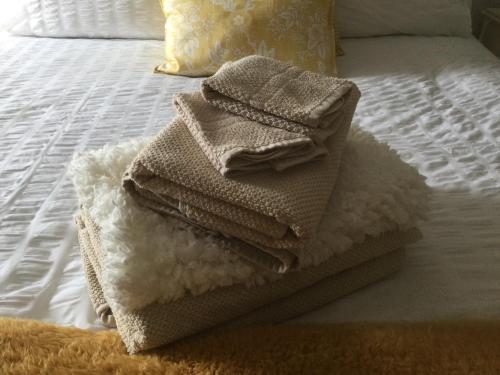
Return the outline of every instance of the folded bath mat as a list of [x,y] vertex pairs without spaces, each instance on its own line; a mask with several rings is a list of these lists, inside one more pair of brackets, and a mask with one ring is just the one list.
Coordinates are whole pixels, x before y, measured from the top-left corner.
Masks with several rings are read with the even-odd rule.
[[[328,202],[310,251],[305,250],[298,255],[304,267],[301,271],[280,275],[254,266],[228,250],[233,241],[223,240],[227,245],[220,246],[219,236],[203,234],[192,226],[171,217],[163,218],[156,213],[139,205],[122,187],[122,177],[129,164],[150,140],[136,140],[87,152],[75,158],[71,164],[74,186],[83,209],[78,220],[82,255],[87,260],[86,273],[100,275],[89,279],[89,289],[101,291],[100,297],[93,297],[97,312],[109,324],[113,323],[110,310],[131,352],[156,346],[199,331],[233,321],[264,322],[276,321],[311,309],[393,271],[399,263],[400,255],[391,252],[418,238],[417,222],[425,216],[428,198],[428,189],[423,178],[410,166],[401,161],[397,154],[365,132],[353,127],[346,144],[334,193]],[[370,272],[372,263],[388,265],[376,268],[377,272]],[[301,297],[296,301],[282,298],[292,295]],[[256,313],[259,318],[245,318],[250,312]],[[316,285],[310,294],[305,285]],[[361,264],[363,268],[351,268]]]
[[216,169],[223,174],[240,174],[268,168],[280,171],[292,166],[320,158],[328,152],[324,145],[325,139],[338,133],[341,138],[350,125],[360,94],[356,86],[350,81],[301,70],[292,65],[262,56],[250,56],[234,62],[224,64],[216,74],[202,82],[202,98],[200,94],[178,94],[174,100],[179,113],[203,151]]
[[320,265],[308,267],[298,272],[287,274],[270,283],[250,288],[243,285],[222,287],[198,296],[189,295],[179,300],[167,303],[154,303],[132,312],[124,312],[119,309],[114,310],[107,301],[106,292],[102,287],[105,268],[102,263],[104,258],[100,242],[99,229],[85,211],[77,218],[80,246],[91,299],[97,313],[106,324],[111,326],[115,324],[129,352],[133,353],[167,344],[179,339],[210,329],[214,329],[280,322],[319,307],[331,301],[388,275],[399,269],[403,254],[401,247],[420,238],[419,230],[413,229],[403,232],[390,232],[378,237],[367,238],[364,242],[343,253],[333,257]]

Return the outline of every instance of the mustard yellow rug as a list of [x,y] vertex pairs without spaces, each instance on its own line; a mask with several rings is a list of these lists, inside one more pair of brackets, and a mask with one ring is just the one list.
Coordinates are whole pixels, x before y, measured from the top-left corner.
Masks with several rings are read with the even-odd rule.
[[500,323],[493,322],[394,324],[362,324],[258,327],[196,337],[170,346],[159,351],[133,356],[127,355],[118,335],[113,331],[94,332],[71,328],[64,328],[33,321],[9,319],[0,319],[0,374],[227,374],[500,374]]

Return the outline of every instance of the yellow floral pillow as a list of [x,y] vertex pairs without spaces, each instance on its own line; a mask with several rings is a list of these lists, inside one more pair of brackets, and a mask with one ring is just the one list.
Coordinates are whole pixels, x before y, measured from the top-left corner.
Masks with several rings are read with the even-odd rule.
[[166,62],[158,67],[157,71],[172,74],[195,76],[204,76],[213,74],[224,62],[236,60],[248,55],[257,54],[276,58],[283,61],[290,62],[304,69],[329,74],[336,73],[335,56],[335,39],[333,25],[333,0],[161,0],[163,12],[166,18],[166,29],[165,46]]

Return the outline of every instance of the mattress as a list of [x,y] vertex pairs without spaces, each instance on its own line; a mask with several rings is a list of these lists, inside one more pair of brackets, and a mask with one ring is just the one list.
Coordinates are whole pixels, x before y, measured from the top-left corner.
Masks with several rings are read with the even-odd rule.
[[[402,159],[418,168],[433,189],[429,221],[420,226],[425,239],[409,247],[402,271],[385,280],[299,318],[300,322],[460,319],[500,318],[500,152],[500,61],[473,39],[445,37],[383,37],[345,40],[346,56],[339,58],[339,71],[358,85],[363,93],[354,121],[399,152]],[[175,92],[197,89],[201,80],[152,74],[153,67],[162,61],[162,43],[157,41],[54,39],[1,36],[0,41],[0,247],[0,315],[29,318],[85,328],[101,328],[88,297],[78,246],[74,216],[79,208],[66,170],[73,153],[121,142],[133,137],[156,134],[173,116],[172,97]]]

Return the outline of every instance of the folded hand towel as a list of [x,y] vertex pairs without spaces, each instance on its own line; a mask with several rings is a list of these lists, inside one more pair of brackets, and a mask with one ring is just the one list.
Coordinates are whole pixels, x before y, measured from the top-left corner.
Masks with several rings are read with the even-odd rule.
[[198,96],[180,95],[175,99],[184,120],[207,156],[217,170],[224,174],[249,172],[254,170],[270,168],[280,171],[289,167],[324,156],[327,151],[323,144],[325,139],[349,126],[360,94],[356,86],[350,81],[301,70],[292,65],[262,56],[249,56],[238,61],[224,64],[215,75],[202,82],[202,93],[205,100],[222,111],[211,109]]
[[315,144],[311,138],[305,135],[269,126],[219,109],[206,102],[200,93],[182,93],[175,96],[174,100],[177,110],[193,136],[215,168],[223,175],[236,175],[270,168],[280,172],[289,167],[309,161],[316,160],[327,153],[326,148],[322,145]]
[[[123,310],[137,310],[155,301],[171,302],[189,295],[197,296],[220,287],[232,285],[254,286],[275,280],[280,274],[268,272],[245,261],[231,251],[229,247],[219,242],[220,237],[203,235],[192,226],[170,217],[163,218],[155,212],[140,206],[121,186],[123,175],[134,159],[151,140],[145,139],[132,139],[127,142],[88,151],[74,158],[70,168],[79,203],[86,208],[100,230],[101,251],[105,256],[106,275],[104,282],[109,303]],[[338,178],[332,198],[328,203],[313,243],[299,255],[302,268],[319,264],[365,240],[366,236],[378,236],[390,231],[405,231],[415,226],[425,216],[429,192],[424,179],[415,169],[403,162],[387,145],[379,143],[369,134],[353,126],[344,150]]]

